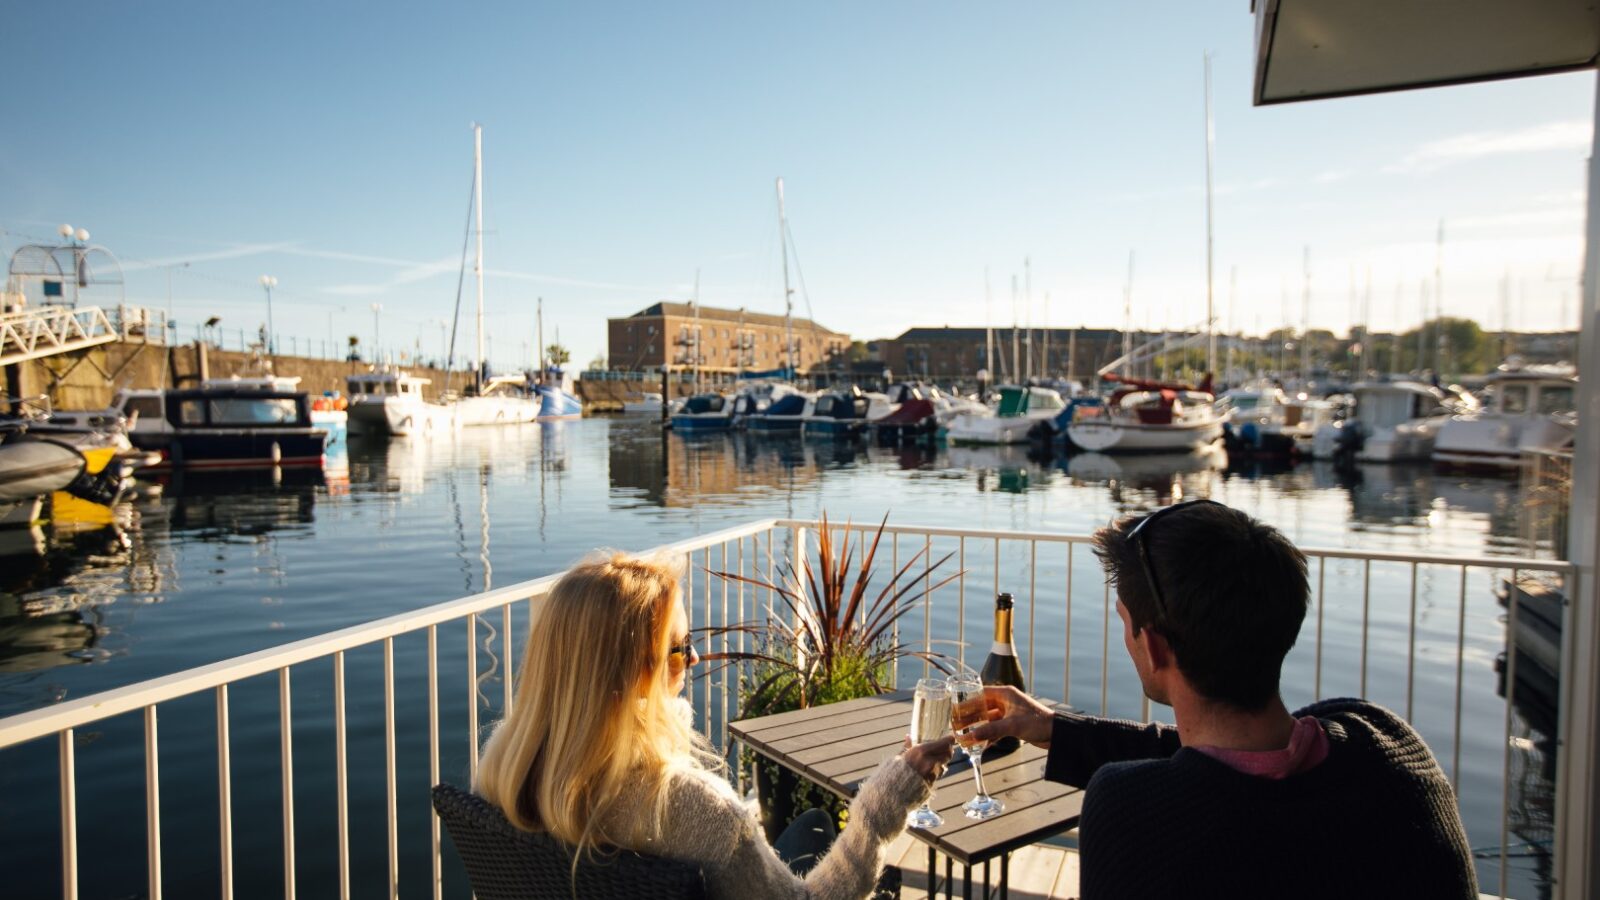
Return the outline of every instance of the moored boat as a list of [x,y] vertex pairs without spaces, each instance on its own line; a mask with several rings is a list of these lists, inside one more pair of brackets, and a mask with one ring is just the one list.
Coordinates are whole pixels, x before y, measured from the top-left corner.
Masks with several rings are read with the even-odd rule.
[[1108,375],[1107,379],[1123,384],[1107,401],[1104,415],[1081,418],[1068,425],[1066,431],[1069,441],[1079,449],[1103,453],[1174,452],[1198,450],[1217,441],[1223,434],[1223,414],[1211,391],[1183,385],[1124,378]]
[[956,416],[949,424],[946,431],[947,439],[953,443],[1008,444],[1020,444],[1028,442],[1033,431],[1039,424],[1058,415],[1067,406],[1058,392],[1052,389],[1034,386],[1005,385],[998,388],[999,402],[993,414],[966,413]]
[[811,412],[813,401],[812,395],[795,390],[791,390],[771,400],[763,409],[750,415],[745,421],[747,430],[758,433],[798,433],[803,429],[806,418]]
[[673,430],[681,432],[727,430],[732,426],[733,398],[714,392],[694,395],[686,400],[681,408],[672,414],[669,421]]
[[1354,406],[1350,417],[1318,427],[1313,439],[1313,453],[1318,458],[1363,462],[1392,462],[1430,459],[1439,429],[1453,414],[1471,412],[1477,405],[1469,396],[1450,395],[1439,388],[1419,381],[1397,380],[1360,382],[1349,388]]
[[1488,377],[1488,390],[1493,403],[1487,408],[1452,416],[1439,427],[1432,453],[1432,460],[1439,468],[1502,471],[1514,471],[1527,465],[1531,454],[1572,450],[1576,426],[1576,376],[1573,368],[1565,366],[1523,366],[1513,360]]
[[161,390],[125,390],[119,393],[120,408],[129,416],[129,438],[135,447],[160,453],[162,459],[151,468],[189,467],[322,466],[328,433],[312,424],[309,396],[304,392],[228,387],[203,387],[195,389]]
[[810,413],[804,417],[803,433],[808,436],[839,438],[854,438],[863,435],[867,430],[870,422],[888,415],[894,410],[887,396],[881,393],[861,391],[857,386],[847,390],[825,391],[815,399]]
[[416,434],[425,436],[448,431],[458,426],[454,409],[443,404],[427,401],[424,397],[424,386],[430,383],[430,379],[411,375],[402,370],[384,366],[368,372],[347,376],[349,429],[354,433],[403,436]]

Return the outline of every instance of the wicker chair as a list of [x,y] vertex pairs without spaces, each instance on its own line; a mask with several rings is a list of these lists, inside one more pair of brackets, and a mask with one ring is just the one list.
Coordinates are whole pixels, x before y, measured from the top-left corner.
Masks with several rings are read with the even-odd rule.
[[571,848],[546,834],[525,832],[512,825],[497,808],[476,796],[447,783],[433,787],[432,801],[458,851],[477,900],[608,900],[612,898],[642,898],[646,900],[705,900],[706,890],[700,869],[685,863],[620,851],[578,865],[574,892]]

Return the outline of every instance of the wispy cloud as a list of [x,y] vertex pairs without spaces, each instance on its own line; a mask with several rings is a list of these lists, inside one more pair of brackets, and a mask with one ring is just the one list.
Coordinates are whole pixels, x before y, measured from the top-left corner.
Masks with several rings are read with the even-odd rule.
[[[388,278],[375,282],[349,283],[333,285],[322,288],[324,293],[340,296],[365,296],[380,295],[398,287],[423,281],[446,273],[458,271],[460,261],[453,256],[426,262],[414,263],[400,263],[402,267]],[[372,262],[377,258],[371,258],[362,261]],[[401,261],[389,261],[396,264]]]
[[122,263],[123,271],[136,271],[177,265],[242,258],[267,254],[292,251],[295,247],[295,242],[274,242],[272,243],[252,243],[232,245],[219,250],[202,253],[147,260],[132,260]]
[[1447,228],[1476,229],[1519,228],[1544,225],[1580,225],[1584,220],[1584,209],[1577,205],[1570,207],[1520,211],[1489,215],[1465,217],[1447,220]]
[[1592,124],[1586,120],[1566,120],[1510,131],[1466,133],[1423,144],[1396,163],[1384,167],[1383,171],[1390,174],[1428,172],[1455,163],[1492,156],[1558,150],[1582,149],[1590,146],[1592,139]]

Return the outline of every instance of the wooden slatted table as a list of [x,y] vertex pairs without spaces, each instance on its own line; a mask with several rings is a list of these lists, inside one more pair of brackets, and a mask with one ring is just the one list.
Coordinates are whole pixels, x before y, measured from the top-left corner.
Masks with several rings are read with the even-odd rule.
[[[945,856],[945,896],[954,896],[953,864],[962,865],[962,897],[972,897],[973,867],[983,865],[982,896],[990,896],[990,863],[999,860],[999,897],[1009,896],[1009,852],[1075,828],[1082,808],[1082,790],[1042,780],[1046,752],[1026,744],[1012,753],[982,761],[985,787],[1006,805],[1003,814],[981,822],[965,818],[961,806],[975,794],[975,782],[962,754],[937,783],[931,804],[945,822],[932,830],[911,829],[909,833],[928,847],[931,897],[937,853]],[[727,727],[732,736],[755,752],[842,797],[850,799],[884,759],[900,753],[910,722],[912,701],[910,690],[734,722]]]

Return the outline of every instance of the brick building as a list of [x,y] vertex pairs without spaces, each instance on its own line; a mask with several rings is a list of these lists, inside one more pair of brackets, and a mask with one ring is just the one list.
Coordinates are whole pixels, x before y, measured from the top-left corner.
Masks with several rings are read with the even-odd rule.
[[[665,365],[680,370],[698,366],[702,372],[734,374],[745,371],[768,371],[786,366],[785,320],[782,316],[700,306],[661,301],[627,317],[608,319],[608,362],[610,369],[622,371],[658,371]],[[851,337],[797,317],[791,321],[795,348],[793,364],[799,374],[843,367]]]
[[[994,382],[1015,381],[1028,364],[1030,333],[1027,329],[1016,329],[1014,345],[1011,327],[993,328],[995,361],[986,360],[986,328],[913,327],[896,338],[878,342],[883,348],[884,365],[898,377],[939,379],[972,377],[979,369],[988,369]],[[1031,331],[1032,371],[1037,376],[1086,378],[1121,354],[1121,332],[1113,329],[1035,329]],[[1147,339],[1147,335],[1135,334],[1135,346]]]

